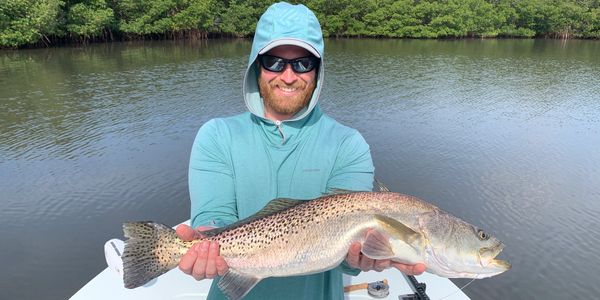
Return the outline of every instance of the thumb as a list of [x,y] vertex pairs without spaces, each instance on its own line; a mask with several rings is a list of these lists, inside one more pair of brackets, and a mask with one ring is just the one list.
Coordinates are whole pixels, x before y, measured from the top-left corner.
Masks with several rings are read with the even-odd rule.
[[193,229],[189,226],[185,224],[181,224],[176,227],[176,232],[179,237],[183,240],[185,241],[189,241],[194,240],[199,238],[198,233]]

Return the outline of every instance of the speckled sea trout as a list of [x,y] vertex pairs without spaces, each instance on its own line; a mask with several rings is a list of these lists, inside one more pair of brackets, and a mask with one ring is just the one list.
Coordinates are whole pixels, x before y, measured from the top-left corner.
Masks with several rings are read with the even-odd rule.
[[[374,259],[389,259],[408,264],[425,263],[428,272],[450,278],[483,278],[493,276],[510,269],[510,263],[495,258],[505,246],[494,237],[431,204],[414,197],[392,192],[354,192],[330,195],[311,200],[275,199],[255,215],[226,227],[204,232],[207,240],[216,240],[220,245],[220,253],[229,265],[229,271],[219,280],[218,287],[232,300],[242,299],[261,279],[272,277],[282,277],[318,273],[334,268],[344,260],[352,243],[358,241],[362,243],[362,254]],[[124,223],[124,233],[127,238],[123,255],[125,288],[135,288],[177,266],[181,257],[198,240],[190,242],[181,240],[171,227],[151,222]]]

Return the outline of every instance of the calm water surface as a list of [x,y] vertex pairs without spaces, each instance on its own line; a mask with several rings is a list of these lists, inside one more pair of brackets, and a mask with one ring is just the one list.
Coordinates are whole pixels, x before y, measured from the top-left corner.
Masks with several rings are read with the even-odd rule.
[[[498,277],[474,282],[464,291],[474,299],[593,299],[600,293],[597,251],[600,240],[600,47],[600,41],[484,40],[450,41],[332,40],[326,42],[326,79],[321,102],[325,111],[344,123],[360,130],[371,146],[378,176],[393,190],[418,196],[495,234],[507,245],[501,256],[513,262],[513,269]],[[211,41],[202,43],[170,42],[94,45],[84,48],[43,49],[0,52],[0,250],[0,299],[66,299],[105,267],[102,244],[108,239],[122,236],[121,222],[151,219],[173,225],[188,218],[187,167],[189,152],[197,128],[210,118],[242,112],[241,83],[250,43],[246,41]]]

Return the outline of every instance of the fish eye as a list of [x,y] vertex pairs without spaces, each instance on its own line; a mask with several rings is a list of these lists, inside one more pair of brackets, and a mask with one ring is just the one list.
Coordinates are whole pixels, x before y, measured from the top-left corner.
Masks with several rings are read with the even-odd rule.
[[491,237],[488,234],[483,231],[484,230],[479,229],[477,232],[477,234],[480,240],[487,240]]

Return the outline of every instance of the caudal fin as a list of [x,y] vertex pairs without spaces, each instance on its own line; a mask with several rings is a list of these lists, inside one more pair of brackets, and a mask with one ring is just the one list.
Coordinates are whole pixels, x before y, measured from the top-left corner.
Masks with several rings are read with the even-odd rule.
[[188,247],[177,235],[174,229],[162,224],[151,222],[132,222],[123,224],[124,235],[129,239],[125,241],[124,252],[122,256],[123,266],[123,274],[124,284],[126,288],[134,288],[138,287],[176,267],[181,256],[187,251]]

